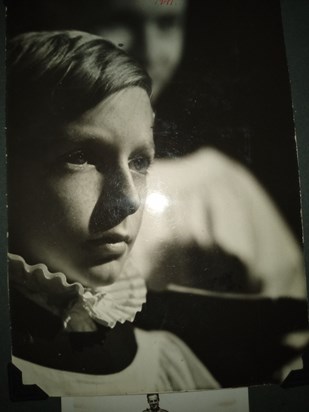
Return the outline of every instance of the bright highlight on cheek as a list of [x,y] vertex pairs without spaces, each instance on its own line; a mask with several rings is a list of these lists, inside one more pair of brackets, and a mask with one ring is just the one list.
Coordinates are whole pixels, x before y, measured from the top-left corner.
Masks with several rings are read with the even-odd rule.
[[149,194],[148,194],[146,198],[145,206],[150,212],[155,214],[159,214],[163,213],[165,209],[169,206],[169,200],[166,196],[159,192],[153,192]]

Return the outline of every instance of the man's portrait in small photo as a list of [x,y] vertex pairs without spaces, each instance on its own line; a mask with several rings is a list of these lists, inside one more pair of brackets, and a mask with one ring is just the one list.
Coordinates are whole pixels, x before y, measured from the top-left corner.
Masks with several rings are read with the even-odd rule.
[[168,412],[167,410],[160,408],[159,402],[160,402],[159,394],[153,393],[155,394],[147,394],[147,401],[149,405],[149,408],[145,409],[143,412],[149,411],[164,412]]

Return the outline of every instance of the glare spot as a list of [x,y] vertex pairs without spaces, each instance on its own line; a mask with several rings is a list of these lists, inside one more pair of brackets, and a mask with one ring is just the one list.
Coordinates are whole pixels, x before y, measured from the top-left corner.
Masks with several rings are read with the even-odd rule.
[[161,213],[167,208],[169,204],[169,200],[166,196],[159,192],[152,192],[147,196],[146,201],[146,206],[149,211],[153,213],[157,213],[157,214]]

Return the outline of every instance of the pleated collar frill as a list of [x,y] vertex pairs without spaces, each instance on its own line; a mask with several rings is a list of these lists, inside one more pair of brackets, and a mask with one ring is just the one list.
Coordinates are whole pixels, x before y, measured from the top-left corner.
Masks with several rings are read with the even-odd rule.
[[118,323],[133,322],[136,314],[142,309],[142,305],[146,302],[146,289],[144,280],[136,271],[131,261],[127,263],[118,280],[114,284],[92,290],[77,282],[69,283],[64,273],[59,272],[55,273],[50,272],[45,264],[28,265],[21,256],[9,253],[10,288],[14,288],[28,299],[62,319],[64,329],[70,332],[91,332],[97,329],[96,323],[112,329]]

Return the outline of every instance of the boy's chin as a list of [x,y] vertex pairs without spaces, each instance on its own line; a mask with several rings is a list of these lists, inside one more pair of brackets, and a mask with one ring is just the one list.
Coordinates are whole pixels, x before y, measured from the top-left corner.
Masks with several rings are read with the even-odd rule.
[[122,270],[124,266],[124,261],[113,260],[109,262],[105,263],[89,268],[87,272],[87,276],[85,276],[82,282],[83,286],[93,289],[99,288],[105,286],[111,285],[119,279]]

